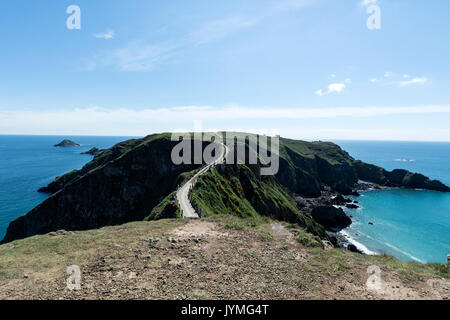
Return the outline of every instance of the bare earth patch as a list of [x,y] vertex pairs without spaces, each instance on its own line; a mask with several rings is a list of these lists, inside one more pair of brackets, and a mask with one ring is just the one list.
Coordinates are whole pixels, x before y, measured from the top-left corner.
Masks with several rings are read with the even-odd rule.
[[215,223],[202,220],[190,220],[187,224],[175,229],[170,233],[172,233],[177,236],[184,238],[200,237],[215,238],[219,237],[228,236],[228,233],[222,232],[217,231]]
[[288,231],[286,227],[284,227],[281,223],[277,222],[274,222],[270,224],[272,225],[271,226],[274,236],[279,239],[283,239],[287,242],[291,244],[295,243],[294,242],[294,237],[292,233]]
[[[243,230],[230,228],[219,219],[200,220],[170,220],[151,222],[142,222],[77,233],[73,235],[53,237],[48,235],[22,240],[0,247],[0,299],[328,299],[450,299],[450,281],[422,271],[422,267],[418,266],[419,273],[405,276],[404,264],[397,265],[386,258],[364,256],[338,249],[326,250],[320,247],[313,247],[299,243],[297,231],[277,222],[271,222]],[[67,275],[66,267],[74,264],[79,265],[81,272],[81,290],[70,291],[66,286]],[[372,265],[380,265],[382,285],[379,290],[368,290],[366,284],[368,277],[367,268]],[[158,237],[161,241],[153,242],[142,240],[151,237]],[[182,240],[175,242],[169,241],[170,237],[177,237]]]

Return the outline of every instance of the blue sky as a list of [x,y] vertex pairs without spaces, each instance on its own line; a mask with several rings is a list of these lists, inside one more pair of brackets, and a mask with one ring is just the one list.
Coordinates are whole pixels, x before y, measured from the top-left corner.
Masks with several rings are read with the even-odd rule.
[[[450,65],[449,22],[450,3],[446,0],[427,1],[423,0],[318,0],[214,0],[165,1],[135,0],[129,2],[114,0],[29,1],[16,0],[0,2],[0,39],[3,45],[0,54],[0,134],[64,134],[140,136],[155,132],[193,129],[195,120],[201,120],[204,130],[238,130],[279,133],[292,138],[324,139],[419,140],[450,141]],[[74,4],[81,8],[81,30],[69,30],[66,26],[66,7]],[[381,14],[381,30],[369,30],[366,25],[368,6],[379,6]]]

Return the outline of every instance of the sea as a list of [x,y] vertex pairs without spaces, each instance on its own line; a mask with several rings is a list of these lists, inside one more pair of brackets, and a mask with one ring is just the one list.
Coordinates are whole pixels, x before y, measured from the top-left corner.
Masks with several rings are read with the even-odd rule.
[[[359,209],[346,209],[348,215],[353,216],[353,224],[341,232],[360,249],[369,254],[379,254],[386,253],[404,261],[408,261],[446,263],[446,257],[450,252],[450,194],[423,190],[405,190],[396,189],[363,192],[361,197],[353,198],[361,204]],[[0,240],[4,237],[7,227],[11,221],[24,214],[46,199],[48,195],[36,192],[40,187],[48,185],[54,178],[74,169],[79,169],[94,157],[80,154],[94,147],[107,148],[132,137],[49,136],[16,136],[0,135]],[[400,168],[421,173],[450,185],[450,143],[426,142],[334,141],[356,159],[381,166],[389,170]],[[72,148],[56,148],[52,146],[64,139],[71,139],[82,146]]]
[[[450,193],[421,190],[392,189],[392,190],[378,190],[363,192],[361,197],[352,198],[359,202],[360,209],[346,209],[347,214],[352,216],[353,224],[341,232],[360,249],[369,254],[380,254],[384,253],[394,256],[403,261],[414,261],[424,263],[446,263],[446,258],[450,251]],[[450,143],[432,142],[385,142],[363,141],[335,141],[353,157],[391,170],[399,168],[423,174],[433,179],[438,179],[450,187]]]
[[[94,147],[101,149],[111,147],[117,143],[132,138],[128,137],[99,137],[77,136],[17,136],[0,135],[0,240],[4,237],[7,227],[11,221],[28,212],[47,198],[47,194],[36,192],[39,188],[46,186],[58,176],[73,170],[82,168],[85,164],[94,158],[90,155],[82,155],[81,153],[89,150]],[[80,147],[61,148],[53,146],[65,139],[69,139],[79,144]]]

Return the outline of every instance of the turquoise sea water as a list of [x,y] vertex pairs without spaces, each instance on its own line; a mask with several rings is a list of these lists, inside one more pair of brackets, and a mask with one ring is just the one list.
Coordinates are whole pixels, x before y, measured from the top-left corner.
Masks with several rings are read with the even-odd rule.
[[[369,251],[379,253],[388,253],[406,261],[415,260],[426,262],[445,262],[446,255],[450,253],[450,194],[426,191],[406,190],[381,191],[365,192],[362,197],[357,198],[361,205],[361,209],[348,211],[354,218],[354,225],[343,231]],[[45,186],[57,176],[82,166],[93,158],[88,155],[80,155],[80,152],[86,151],[93,147],[106,148],[129,138],[121,137],[0,136],[0,238],[2,238],[10,221],[27,212],[48,197],[37,192],[40,187]],[[422,173],[450,185],[450,143],[381,142],[335,141],[355,158],[382,166],[387,169],[402,168]],[[52,146],[65,138],[81,143],[81,147],[69,148],[56,148]],[[374,222],[373,227],[367,222]]]
[[[346,210],[348,214],[353,216],[354,223],[343,232],[372,252],[390,254],[404,261],[434,262],[445,263],[447,254],[450,254],[450,193],[444,193],[420,190],[386,190],[364,192],[361,197],[353,198],[360,202],[361,208],[356,210]],[[397,168],[401,168],[421,173],[450,185],[450,143],[385,142],[372,142],[338,141],[337,143],[354,157],[383,167],[390,170]],[[371,221],[375,225],[368,225]]]
[[[104,148],[110,147],[118,142],[128,139],[123,137],[105,137],[29,136],[0,136],[0,240],[4,237],[9,222],[26,213],[47,198],[48,195],[36,192],[40,187],[48,185],[55,177],[72,170],[81,168],[84,164],[90,161],[93,157],[89,155],[81,155],[80,153],[88,150],[93,147]],[[52,146],[66,138],[70,139],[80,144],[80,147],[68,148],[56,148]]]

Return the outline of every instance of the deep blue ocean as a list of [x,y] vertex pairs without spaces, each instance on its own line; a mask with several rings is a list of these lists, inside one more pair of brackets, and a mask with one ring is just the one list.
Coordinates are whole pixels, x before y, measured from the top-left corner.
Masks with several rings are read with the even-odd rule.
[[[438,262],[443,263],[450,252],[450,194],[416,190],[389,190],[365,192],[362,197],[357,198],[361,205],[361,209],[346,211],[353,216],[354,224],[343,232],[361,248],[368,252],[379,253],[387,253],[405,261]],[[107,148],[130,137],[44,136],[0,136],[0,238],[3,238],[9,222],[25,213],[46,199],[47,195],[36,192],[40,187],[45,186],[58,176],[74,169],[79,169],[94,157],[79,154],[93,147]],[[421,173],[450,185],[450,143],[389,142],[334,141],[355,158],[390,169],[401,168]],[[82,145],[74,148],[56,148],[52,146],[66,138],[70,139]],[[374,222],[373,226],[367,222]]]

